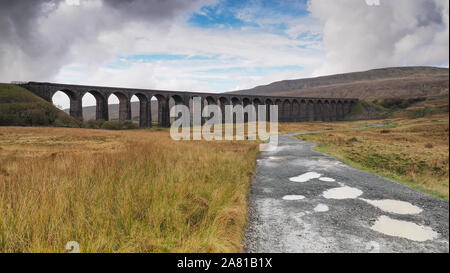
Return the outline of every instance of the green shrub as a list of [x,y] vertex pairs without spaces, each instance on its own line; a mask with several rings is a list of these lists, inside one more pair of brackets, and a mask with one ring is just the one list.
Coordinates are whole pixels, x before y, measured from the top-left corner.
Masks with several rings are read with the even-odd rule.
[[28,109],[23,112],[24,121],[28,124],[32,126],[45,126],[50,124],[49,120],[44,110],[39,108],[30,108],[32,109]]
[[128,129],[137,129],[139,128],[138,124],[130,120],[128,120],[124,121],[121,125],[121,129],[127,130]]
[[102,129],[116,130],[120,130],[121,126],[119,121],[105,121],[101,126]]
[[360,101],[358,101],[358,103],[352,107],[350,115],[352,116],[359,115],[364,113],[363,103]]
[[130,120],[122,121],[124,122],[115,120],[113,121],[105,121],[101,126],[102,129],[117,130],[121,130],[138,129],[139,127],[137,124]]
[[102,127],[105,122],[104,120],[92,120],[94,119],[90,120],[84,123],[84,127],[86,128],[93,129],[98,129],[102,128]]

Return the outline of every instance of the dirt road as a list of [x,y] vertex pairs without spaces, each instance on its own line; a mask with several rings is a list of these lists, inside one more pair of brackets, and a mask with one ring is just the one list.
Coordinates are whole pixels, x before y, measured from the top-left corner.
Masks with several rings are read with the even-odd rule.
[[312,150],[314,144],[300,141],[291,135],[280,135],[278,147],[272,151],[263,153],[258,160],[257,168],[250,195],[249,214],[250,224],[246,234],[245,250],[249,252],[449,252],[449,206],[448,202],[411,189],[398,183],[352,168],[329,156]]

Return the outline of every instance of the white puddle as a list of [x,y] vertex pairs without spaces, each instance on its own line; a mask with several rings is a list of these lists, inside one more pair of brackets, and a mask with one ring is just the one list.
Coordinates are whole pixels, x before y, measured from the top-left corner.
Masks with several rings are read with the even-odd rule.
[[384,215],[379,217],[375,224],[370,228],[373,230],[387,235],[405,238],[415,241],[422,242],[434,239],[438,237],[438,234],[429,227],[418,225],[414,223],[405,221],[396,220]]
[[301,200],[305,198],[305,196],[299,195],[289,195],[285,196],[281,199],[286,200]]
[[327,205],[323,204],[318,204],[314,209],[315,212],[325,212],[329,210],[329,207]]
[[291,156],[270,156],[264,159],[271,160],[282,160],[294,158]]
[[323,193],[323,196],[328,199],[354,199],[358,197],[364,193],[359,189],[346,186],[343,187],[335,188],[333,188],[328,190]]
[[395,200],[388,200],[390,199],[382,200],[369,200],[361,198],[360,199],[386,212],[398,214],[418,214],[420,213],[424,210],[407,202]]
[[306,182],[312,179],[318,178],[322,175],[321,174],[314,172],[308,172],[301,175],[294,177],[290,178],[289,180],[293,182],[299,182],[301,183]]
[[320,177],[319,179],[320,181],[329,182],[335,182],[336,180],[332,178],[326,177]]

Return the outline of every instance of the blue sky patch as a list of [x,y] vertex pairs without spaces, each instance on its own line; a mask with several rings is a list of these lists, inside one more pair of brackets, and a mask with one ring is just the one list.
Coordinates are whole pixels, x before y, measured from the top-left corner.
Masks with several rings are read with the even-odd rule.
[[[201,8],[199,12],[194,13],[188,20],[189,24],[196,27],[207,28],[215,28],[219,27],[228,28],[233,28],[252,27],[256,28],[261,27],[255,19],[262,19],[272,17],[276,18],[280,16],[299,17],[307,16],[310,14],[307,10],[307,0],[297,0],[277,1],[265,0],[249,1],[227,0],[222,0],[214,6],[205,6]],[[270,27],[274,29],[282,30],[287,28],[283,22],[274,22]]]

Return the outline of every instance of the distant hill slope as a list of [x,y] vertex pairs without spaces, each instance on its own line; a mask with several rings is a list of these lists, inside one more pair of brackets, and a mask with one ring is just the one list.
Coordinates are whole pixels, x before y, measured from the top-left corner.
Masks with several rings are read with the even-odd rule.
[[66,113],[53,106],[53,104],[48,102],[37,96],[27,90],[12,84],[6,84],[0,83],[0,125],[39,126],[48,126],[79,127],[81,126],[81,122],[73,118]]
[[375,69],[363,72],[357,72],[341,74],[312,78],[293,80],[287,80],[276,82],[266,85],[244,90],[235,91],[228,93],[261,95],[293,96],[316,97],[334,97],[368,99],[402,98],[421,97],[437,97],[448,96],[449,92],[449,69],[445,68],[429,67],[398,67],[392,68]]

